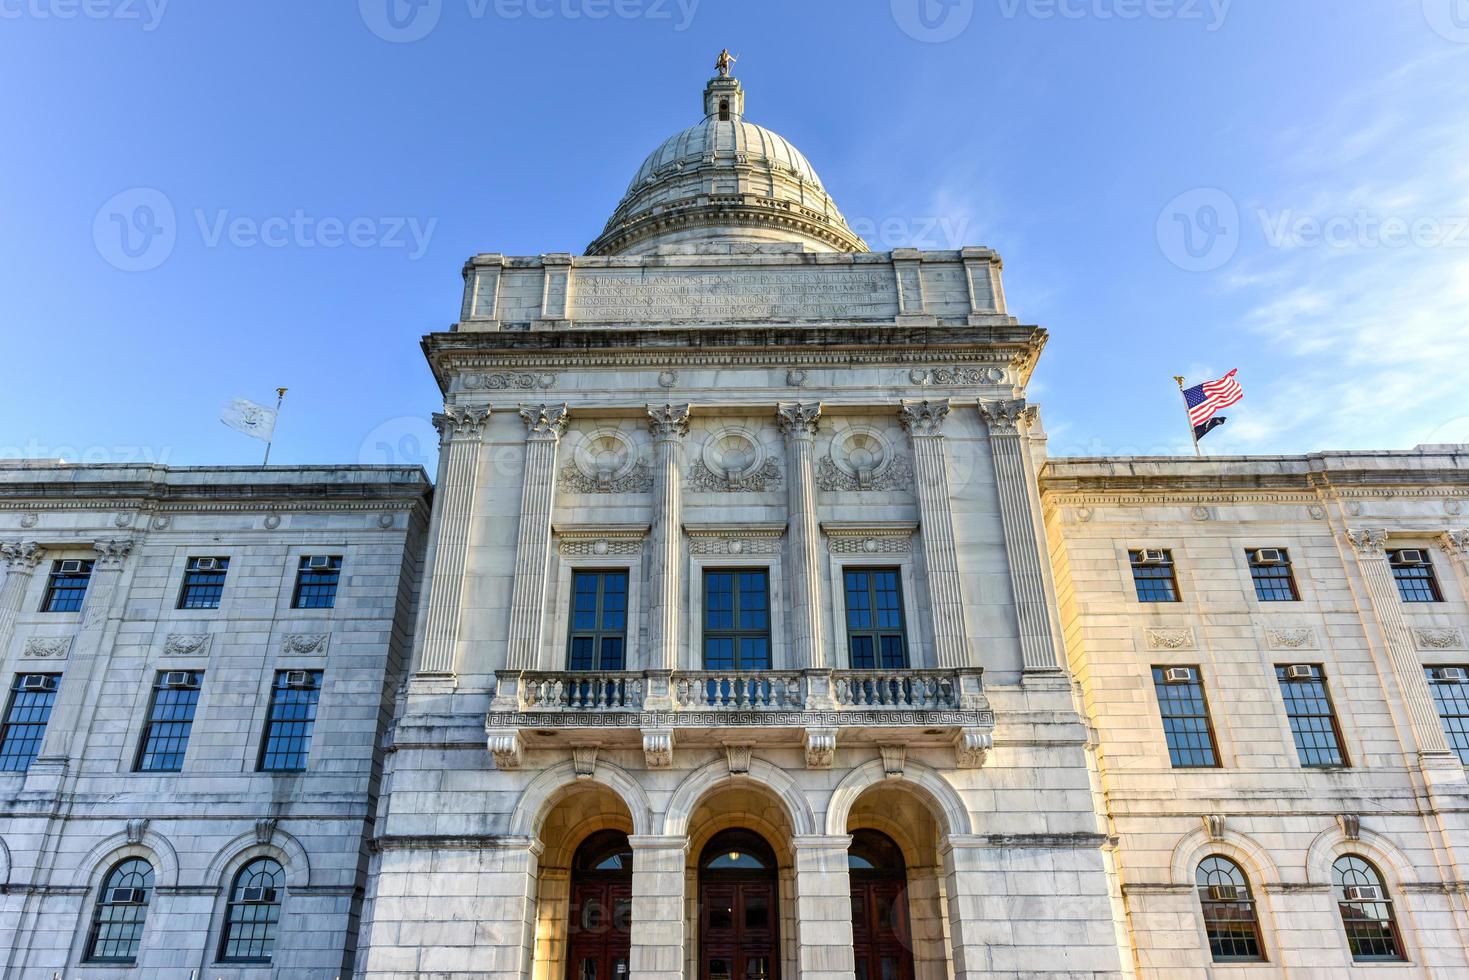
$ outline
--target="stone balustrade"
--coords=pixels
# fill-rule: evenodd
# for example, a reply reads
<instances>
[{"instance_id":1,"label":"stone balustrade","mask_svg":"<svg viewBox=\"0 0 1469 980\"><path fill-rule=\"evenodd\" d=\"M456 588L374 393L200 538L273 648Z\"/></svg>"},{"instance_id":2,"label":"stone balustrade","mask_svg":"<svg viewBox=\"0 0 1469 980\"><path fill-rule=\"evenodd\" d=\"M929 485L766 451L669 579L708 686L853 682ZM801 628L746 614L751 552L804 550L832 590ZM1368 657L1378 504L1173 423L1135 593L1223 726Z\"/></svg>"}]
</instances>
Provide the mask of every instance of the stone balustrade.
<instances>
[{"instance_id":1,"label":"stone balustrade","mask_svg":"<svg viewBox=\"0 0 1469 980\"><path fill-rule=\"evenodd\" d=\"M838 707L877 708L888 707L905 709L922 708L957 708L960 703L960 685L957 671L851 671L833 672L833 693Z\"/></svg>"},{"instance_id":2,"label":"stone balustrade","mask_svg":"<svg viewBox=\"0 0 1469 980\"><path fill-rule=\"evenodd\" d=\"M776 709L781 710L802 709L806 702L802 675L798 672L751 672L702 671L675 674L673 680L675 708L706 708L740 710Z\"/></svg>"}]
</instances>

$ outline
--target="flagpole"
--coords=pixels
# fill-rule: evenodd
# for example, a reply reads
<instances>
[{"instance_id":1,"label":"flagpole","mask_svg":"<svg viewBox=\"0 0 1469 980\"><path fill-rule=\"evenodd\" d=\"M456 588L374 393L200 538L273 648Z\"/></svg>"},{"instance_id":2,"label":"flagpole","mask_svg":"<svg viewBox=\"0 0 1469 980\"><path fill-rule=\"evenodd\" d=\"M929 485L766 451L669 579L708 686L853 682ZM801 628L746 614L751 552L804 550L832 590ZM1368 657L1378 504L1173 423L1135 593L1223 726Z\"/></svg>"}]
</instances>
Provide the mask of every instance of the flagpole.
<instances>
[{"instance_id":1,"label":"flagpole","mask_svg":"<svg viewBox=\"0 0 1469 980\"><path fill-rule=\"evenodd\" d=\"M271 439L267 441L262 466L262 470L267 466L273 441L274 423L271 432ZM278 415L284 396L288 389L284 387L277 388L278 398L276 408L277 417L275 422L278 422Z\"/></svg>"},{"instance_id":2,"label":"flagpole","mask_svg":"<svg viewBox=\"0 0 1469 980\"><path fill-rule=\"evenodd\" d=\"M1177 382L1185 408L1186 419L1188 423L1193 444L1197 456L1201 457L1202 453L1196 428L1194 427L1189 410L1185 388L1185 378L1182 376L1174 376L1174 380Z\"/></svg>"}]
</instances>

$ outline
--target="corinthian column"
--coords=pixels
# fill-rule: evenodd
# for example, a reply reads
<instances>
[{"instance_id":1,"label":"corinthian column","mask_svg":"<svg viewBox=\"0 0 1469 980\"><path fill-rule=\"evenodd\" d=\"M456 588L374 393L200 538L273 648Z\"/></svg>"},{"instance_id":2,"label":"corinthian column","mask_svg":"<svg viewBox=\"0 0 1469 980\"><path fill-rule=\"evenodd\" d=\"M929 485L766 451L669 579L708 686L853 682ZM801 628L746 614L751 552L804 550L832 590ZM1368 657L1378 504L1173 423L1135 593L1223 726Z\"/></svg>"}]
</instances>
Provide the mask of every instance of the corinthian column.
<instances>
[{"instance_id":1,"label":"corinthian column","mask_svg":"<svg viewBox=\"0 0 1469 980\"><path fill-rule=\"evenodd\" d=\"M1441 546L1450 558L1457 574L1459 587L1469 598L1469 530L1452 530L1444 533L1440 539ZM0 633L1 640L4 633Z\"/></svg>"},{"instance_id":2,"label":"corinthian column","mask_svg":"<svg viewBox=\"0 0 1469 980\"><path fill-rule=\"evenodd\" d=\"M932 610L938 667L949 668L966 667L968 659L964 624L962 591L949 494L949 479L942 428L950 410L948 400L904 401L898 415L912 442L917 497Z\"/></svg>"},{"instance_id":3,"label":"corinthian column","mask_svg":"<svg viewBox=\"0 0 1469 980\"><path fill-rule=\"evenodd\" d=\"M1021 399L979 403L979 410L988 427L1013 595L1018 623L1024 671L1055 671L1060 669L1060 661L1055 647L1046 592L1039 539L1028 486L1030 474L1025 463L1024 428L1032 421L1035 411Z\"/></svg>"},{"instance_id":4,"label":"corinthian column","mask_svg":"<svg viewBox=\"0 0 1469 980\"><path fill-rule=\"evenodd\" d=\"M37 542L0 542L0 559L6 567L6 576L0 588L0 650L8 649L10 637L35 568L44 559L45 551Z\"/></svg>"},{"instance_id":5,"label":"corinthian column","mask_svg":"<svg viewBox=\"0 0 1469 980\"><path fill-rule=\"evenodd\" d=\"M821 411L821 404L786 403L777 407L778 418L786 439L790 479L788 507L789 532L788 537L790 597L792 612L791 648L793 663L789 665L799 669L820 669L824 667L824 635L821 604L819 534L814 468L814 438Z\"/></svg>"},{"instance_id":6,"label":"corinthian column","mask_svg":"<svg viewBox=\"0 0 1469 980\"><path fill-rule=\"evenodd\" d=\"M521 406L520 414L527 426L527 443L520 510L511 610L507 665L511 671L533 670L538 668L545 611L547 572L551 542L551 524L555 493L555 470L557 447L567 422L567 405Z\"/></svg>"},{"instance_id":7,"label":"corinthian column","mask_svg":"<svg viewBox=\"0 0 1469 980\"><path fill-rule=\"evenodd\" d=\"M691 405L648 405L649 425L655 444L653 507L650 536L652 543L649 582L650 634L648 666L651 670L669 672L677 669L681 584L682 537L681 516L681 484L683 441L687 434ZM662 702L659 693L650 690L654 705Z\"/></svg>"},{"instance_id":8,"label":"corinthian column","mask_svg":"<svg viewBox=\"0 0 1469 980\"><path fill-rule=\"evenodd\" d=\"M451 674L455 671L454 657L458 631L465 568L470 537L482 436L492 410L446 407L444 412L433 415L433 422L441 436L439 468L432 519L431 549L428 559L428 596L418 633L420 648L417 660L420 675Z\"/></svg>"},{"instance_id":9,"label":"corinthian column","mask_svg":"<svg viewBox=\"0 0 1469 980\"><path fill-rule=\"evenodd\" d=\"M1367 588L1372 612L1382 632L1393 673L1400 689L1420 756L1452 756L1408 625L1401 609L1401 601L1384 546L1388 535L1385 529L1353 529L1345 533L1355 552Z\"/></svg>"}]
</instances>

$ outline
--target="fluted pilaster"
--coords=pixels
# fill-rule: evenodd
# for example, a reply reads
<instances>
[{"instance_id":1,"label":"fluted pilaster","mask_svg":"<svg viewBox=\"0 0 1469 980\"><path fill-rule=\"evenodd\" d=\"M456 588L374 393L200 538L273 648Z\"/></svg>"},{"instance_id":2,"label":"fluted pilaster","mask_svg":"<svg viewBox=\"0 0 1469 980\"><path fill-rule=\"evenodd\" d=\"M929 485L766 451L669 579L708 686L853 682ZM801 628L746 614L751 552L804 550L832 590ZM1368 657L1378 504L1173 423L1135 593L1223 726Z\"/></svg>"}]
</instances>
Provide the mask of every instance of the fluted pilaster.
<instances>
[{"instance_id":1,"label":"fluted pilaster","mask_svg":"<svg viewBox=\"0 0 1469 980\"><path fill-rule=\"evenodd\" d=\"M821 411L820 403L786 403L777 407L778 418L786 439L790 479L788 486L788 580L792 613L791 666L797 669L819 669L825 667L825 653L820 570L820 540L815 479L814 440Z\"/></svg>"},{"instance_id":2,"label":"fluted pilaster","mask_svg":"<svg viewBox=\"0 0 1469 980\"><path fill-rule=\"evenodd\" d=\"M1373 613L1383 634L1392 670L1401 691L1419 753L1423 755L1450 755L1450 750L1410 630L1401 608L1401 601L1385 549L1388 532L1384 529L1347 529L1346 536L1356 555L1367 589Z\"/></svg>"},{"instance_id":3,"label":"fluted pilaster","mask_svg":"<svg viewBox=\"0 0 1469 980\"><path fill-rule=\"evenodd\" d=\"M677 669L682 557L681 490L684 439L687 434L691 405L648 405L649 425L655 444L653 507L650 535L652 552L649 579L650 637L648 667L653 670L671 671Z\"/></svg>"},{"instance_id":4,"label":"fluted pilaster","mask_svg":"<svg viewBox=\"0 0 1469 980\"><path fill-rule=\"evenodd\" d=\"M6 571L3 583L0 587L0 650L8 649L10 638L24 598L35 569L45 556L45 549L34 541L12 541L0 543L0 561L4 564Z\"/></svg>"},{"instance_id":5,"label":"fluted pilaster","mask_svg":"<svg viewBox=\"0 0 1469 980\"><path fill-rule=\"evenodd\" d=\"M946 400L904 401L899 414L912 443L916 486L929 591L932 599L935 647L938 667L958 667L967 665L968 659L964 623L962 590L949 494L949 477L942 429L951 408Z\"/></svg>"},{"instance_id":6,"label":"fluted pilaster","mask_svg":"<svg viewBox=\"0 0 1469 980\"><path fill-rule=\"evenodd\" d=\"M547 572L551 546L551 524L555 498L555 476L557 447L567 422L567 405L522 406L519 413L527 426L527 439L511 607L507 665L513 672L538 669L545 610Z\"/></svg>"},{"instance_id":7,"label":"fluted pilaster","mask_svg":"<svg viewBox=\"0 0 1469 980\"><path fill-rule=\"evenodd\" d=\"M1060 659L1055 646L1046 591L1041 549L1027 484L1029 477L1025 462L1024 429L1032 421L1035 409L1019 399L979 403L979 410L988 427L1014 602L1017 618L1024 671L1055 671L1060 669Z\"/></svg>"},{"instance_id":8,"label":"fluted pilaster","mask_svg":"<svg viewBox=\"0 0 1469 980\"><path fill-rule=\"evenodd\" d=\"M433 548L427 573L428 595L419 637L421 647L417 660L419 674L449 674L455 672L455 649L458 636L465 568L470 540L482 437L491 415L491 408L478 409L447 407L444 412L433 415L433 422L440 434L440 462L433 518Z\"/></svg>"}]
</instances>

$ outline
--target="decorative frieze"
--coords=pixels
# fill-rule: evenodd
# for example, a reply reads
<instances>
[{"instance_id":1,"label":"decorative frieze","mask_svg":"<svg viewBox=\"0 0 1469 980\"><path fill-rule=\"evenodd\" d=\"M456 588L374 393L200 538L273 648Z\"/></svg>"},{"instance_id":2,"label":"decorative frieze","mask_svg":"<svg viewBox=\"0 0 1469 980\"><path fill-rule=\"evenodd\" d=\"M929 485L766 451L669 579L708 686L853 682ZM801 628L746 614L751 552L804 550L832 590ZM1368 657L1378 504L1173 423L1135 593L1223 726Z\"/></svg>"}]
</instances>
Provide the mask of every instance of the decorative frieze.
<instances>
[{"instance_id":1,"label":"decorative frieze","mask_svg":"<svg viewBox=\"0 0 1469 980\"><path fill-rule=\"evenodd\" d=\"M560 555L572 557L636 556L641 554L644 542L649 532L649 524L579 525L557 524L552 529L557 538Z\"/></svg>"},{"instance_id":2,"label":"decorative frieze","mask_svg":"<svg viewBox=\"0 0 1469 980\"><path fill-rule=\"evenodd\" d=\"M996 384L1001 383L1005 377L1004 369L996 366L982 367L971 367L955 366L927 369L912 369L909 374L909 379L912 384L917 385L945 387L950 386Z\"/></svg>"},{"instance_id":3,"label":"decorative frieze","mask_svg":"<svg viewBox=\"0 0 1469 980\"><path fill-rule=\"evenodd\" d=\"M1193 630L1189 628L1149 628L1145 630L1146 647L1151 650L1179 650L1195 648L1195 640Z\"/></svg>"},{"instance_id":4,"label":"decorative frieze","mask_svg":"<svg viewBox=\"0 0 1469 980\"><path fill-rule=\"evenodd\" d=\"M162 652L164 656L209 656L213 633L171 633L166 636Z\"/></svg>"},{"instance_id":5,"label":"decorative frieze","mask_svg":"<svg viewBox=\"0 0 1469 980\"><path fill-rule=\"evenodd\" d=\"M330 633L304 633L288 634L283 638L281 652L288 655L326 655L330 637Z\"/></svg>"},{"instance_id":6,"label":"decorative frieze","mask_svg":"<svg viewBox=\"0 0 1469 980\"><path fill-rule=\"evenodd\" d=\"M1266 628L1265 633L1268 648L1276 650L1314 649L1317 645L1315 631L1309 627L1284 627L1282 628Z\"/></svg>"},{"instance_id":7,"label":"decorative frieze","mask_svg":"<svg viewBox=\"0 0 1469 980\"><path fill-rule=\"evenodd\" d=\"M58 659L67 659L72 643L72 637L68 636L61 637L28 637L24 644L22 655L27 658Z\"/></svg>"},{"instance_id":8,"label":"decorative frieze","mask_svg":"<svg viewBox=\"0 0 1469 980\"><path fill-rule=\"evenodd\" d=\"M690 553L696 555L766 555L779 554L782 549L782 539L786 531L786 524L701 525L685 525L684 529L689 539Z\"/></svg>"},{"instance_id":9,"label":"decorative frieze","mask_svg":"<svg viewBox=\"0 0 1469 980\"><path fill-rule=\"evenodd\" d=\"M1432 651L1437 650L1456 650L1465 648L1465 641L1463 632L1457 628L1445 627L1425 627L1413 629L1415 642L1419 649Z\"/></svg>"},{"instance_id":10,"label":"decorative frieze","mask_svg":"<svg viewBox=\"0 0 1469 980\"><path fill-rule=\"evenodd\" d=\"M834 554L906 554L912 552L912 536L917 528L916 522L825 522L820 526L827 538L828 550Z\"/></svg>"},{"instance_id":11,"label":"decorative frieze","mask_svg":"<svg viewBox=\"0 0 1469 980\"><path fill-rule=\"evenodd\" d=\"M515 390L548 389L555 387L558 380L558 374L547 372L504 372L485 374L469 374L464 376L463 387L467 390Z\"/></svg>"}]
</instances>

